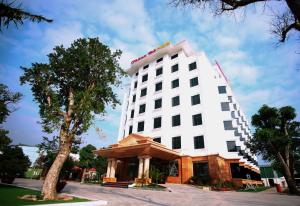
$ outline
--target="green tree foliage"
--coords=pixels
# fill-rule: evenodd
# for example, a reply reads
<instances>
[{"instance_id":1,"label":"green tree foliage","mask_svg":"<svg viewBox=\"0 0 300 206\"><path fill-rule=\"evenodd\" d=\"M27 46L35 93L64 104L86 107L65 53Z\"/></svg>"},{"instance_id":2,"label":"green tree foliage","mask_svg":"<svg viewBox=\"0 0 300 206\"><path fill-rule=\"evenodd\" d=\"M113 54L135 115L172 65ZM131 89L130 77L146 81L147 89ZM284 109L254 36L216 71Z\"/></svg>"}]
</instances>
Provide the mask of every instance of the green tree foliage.
<instances>
[{"instance_id":1,"label":"green tree foliage","mask_svg":"<svg viewBox=\"0 0 300 206\"><path fill-rule=\"evenodd\" d=\"M0 155L0 173L1 181L7 183L12 183L12 182L16 176L23 176L25 172L31 164L29 159L28 157L24 155L23 151L20 147L14 146L9 146L11 147L7 147L3 150L3 154Z\"/></svg>"},{"instance_id":2,"label":"green tree foliage","mask_svg":"<svg viewBox=\"0 0 300 206\"><path fill-rule=\"evenodd\" d=\"M125 74L118 63L121 53L120 49L112 53L109 47L101 43L98 38L90 38L86 39L79 39L72 43L69 48L58 46L54 48L54 52L48 55L49 63L33 63L30 68L24 68L24 74L21 78L21 84L28 83L31 87L34 98L38 105L44 131L50 133L59 129L59 152L47 175L43 188L44 199L56 199L55 184L58 179L58 175L64 162L68 157L75 138L88 130L93 121L95 115L105 113L105 108L108 104L114 108L119 102L112 88L119 86L122 78Z\"/></svg>"},{"instance_id":3,"label":"green tree foliage","mask_svg":"<svg viewBox=\"0 0 300 206\"><path fill-rule=\"evenodd\" d=\"M14 23L16 25L14 26L22 25L26 19L27 19L32 22L38 22L45 21L49 23L53 21L54 20L52 20L40 15L36 15L29 12L25 11L22 9L20 4L16 6L14 5L16 1L12 1L10 2L3 0L0 3L0 31L1 31L3 27L8 27L10 23Z\"/></svg>"},{"instance_id":4,"label":"green tree foliage","mask_svg":"<svg viewBox=\"0 0 300 206\"><path fill-rule=\"evenodd\" d=\"M257 114L253 115L252 120L252 124L255 128L254 137L250 139L247 143L247 145L253 153L262 155L263 159L273 162L277 169L280 167L282 172L284 175L288 184L290 194L291 193L297 194L299 193L296 187L294 177L295 166L295 162L299 161L299 151L300 143L299 145L300 131L300 122L295 121L296 116L295 109L289 106L283 107L278 109L274 107L268 107L267 105L263 105L259 110Z\"/></svg>"},{"instance_id":5,"label":"green tree foliage","mask_svg":"<svg viewBox=\"0 0 300 206\"><path fill-rule=\"evenodd\" d=\"M93 168L94 167L95 167L98 175L99 177L104 174L106 173L107 165L107 158L100 156L97 156L95 159Z\"/></svg>"},{"instance_id":6,"label":"green tree foliage","mask_svg":"<svg viewBox=\"0 0 300 206\"><path fill-rule=\"evenodd\" d=\"M278 0L276 4L268 0L170 0L171 4L177 7L182 6L192 6L197 8L204 9L209 8L215 15L220 15L224 13L228 13L233 12L242 8L246 8L252 6L257 3L263 4L268 6L274 14L273 22L272 20L271 25L271 30L274 35L278 37L280 42L285 42L288 33L292 33L294 30L299 36L300 28L300 0Z\"/></svg>"},{"instance_id":7,"label":"green tree foliage","mask_svg":"<svg viewBox=\"0 0 300 206\"><path fill-rule=\"evenodd\" d=\"M88 145L82 148L79 153L80 157L79 158L79 164L81 168L90 168L94 167L95 157L93 150L97 150L95 149L97 148L90 144L88 144Z\"/></svg>"}]
</instances>

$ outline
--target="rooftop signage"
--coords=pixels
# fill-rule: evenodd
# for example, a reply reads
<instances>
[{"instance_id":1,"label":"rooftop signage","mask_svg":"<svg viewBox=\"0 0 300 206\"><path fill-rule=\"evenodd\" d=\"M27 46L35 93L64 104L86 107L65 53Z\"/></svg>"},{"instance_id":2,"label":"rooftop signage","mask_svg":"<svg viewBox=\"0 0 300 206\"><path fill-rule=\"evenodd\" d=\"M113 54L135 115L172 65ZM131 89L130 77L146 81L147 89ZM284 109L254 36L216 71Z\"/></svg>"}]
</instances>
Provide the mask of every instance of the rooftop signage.
<instances>
[{"instance_id":1,"label":"rooftop signage","mask_svg":"<svg viewBox=\"0 0 300 206\"><path fill-rule=\"evenodd\" d=\"M146 54L138 58L133 60L132 62L131 60L131 64L133 64L139 61L144 58L153 54L159 50L171 44L169 43L171 42L167 42L158 47L150 51Z\"/></svg>"}]
</instances>

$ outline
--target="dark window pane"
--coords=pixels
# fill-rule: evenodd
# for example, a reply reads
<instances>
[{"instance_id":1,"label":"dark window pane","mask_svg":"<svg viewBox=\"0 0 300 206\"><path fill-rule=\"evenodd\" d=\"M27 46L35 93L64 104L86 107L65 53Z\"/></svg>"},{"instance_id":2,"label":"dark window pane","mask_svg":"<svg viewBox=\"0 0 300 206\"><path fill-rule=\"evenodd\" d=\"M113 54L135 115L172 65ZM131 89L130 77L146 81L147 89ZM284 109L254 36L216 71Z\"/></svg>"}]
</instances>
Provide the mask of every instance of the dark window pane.
<instances>
[{"instance_id":1,"label":"dark window pane","mask_svg":"<svg viewBox=\"0 0 300 206\"><path fill-rule=\"evenodd\" d=\"M173 107L176 106L180 105L180 97L178 96L174 97L172 99L172 105Z\"/></svg>"},{"instance_id":2,"label":"dark window pane","mask_svg":"<svg viewBox=\"0 0 300 206\"><path fill-rule=\"evenodd\" d=\"M143 68L143 69L147 69L149 66L150 65L145 65Z\"/></svg>"},{"instance_id":3,"label":"dark window pane","mask_svg":"<svg viewBox=\"0 0 300 206\"><path fill-rule=\"evenodd\" d=\"M144 131L144 121L140 122L138 122L138 130L137 131L139 132Z\"/></svg>"},{"instance_id":4,"label":"dark window pane","mask_svg":"<svg viewBox=\"0 0 300 206\"><path fill-rule=\"evenodd\" d=\"M164 58L159 58L159 60L158 58L156 62L158 63L164 60L162 59Z\"/></svg>"},{"instance_id":5,"label":"dark window pane","mask_svg":"<svg viewBox=\"0 0 300 206\"><path fill-rule=\"evenodd\" d=\"M144 104L140 105L139 109L139 113L144 113L146 108L146 106L147 105Z\"/></svg>"},{"instance_id":6,"label":"dark window pane","mask_svg":"<svg viewBox=\"0 0 300 206\"><path fill-rule=\"evenodd\" d=\"M136 100L136 95L133 95L132 103L133 102L137 101Z\"/></svg>"},{"instance_id":7,"label":"dark window pane","mask_svg":"<svg viewBox=\"0 0 300 206\"><path fill-rule=\"evenodd\" d=\"M141 97L142 97L147 95L147 88L145 88L141 90Z\"/></svg>"},{"instance_id":8,"label":"dark window pane","mask_svg":"<svg viewBox=\"0 0 300 206\"><path fill-rule=\"evenodd\" d=\"M194 63L189 64L189 71L191 71L197 68L196 62L192 62Z\"/></svg>"},{"instance_id":9,"label":"dark window pane","mask_svg":"<svg viewBox=\"0 0 300 206\"><path fill-rule=\"evenodd\" d=\"M172 81L172 88L180 87L179 86L179 79L176 79Z\"/></svg>"},{"instance_id":10,"label":"dark window pane","mask_svg":"<svg viewBox=\"0 0 300 206\"><path fill-rule=\"evenodd\" d=\"M172 149L180 149L181 147L181 137L179 136L175 137L173 137L172 140Z\"/></svg>"},{"instance_id":11,"label":"dark window pane","mask_svg":"<svg viewBox=\"0 0 300 206\"><path fill-rule=\"evenodd\" d=\"M174 115L176 116L172 116L172 125L173 127L178 126L180 126L181 122L180 115Z\"/></svg>"},{"instance_id":12,"label":"dark window pane","mask_svg":"<svg viewBox=\"0 0 300 206\"><path fill-rule=\"evenodd\" d=\"M133 118L134 116L134 110L131 110L131 114L130 117Z\"/></svg>"},{"instance_id":13,"label":"dark window pane","mask_svg":"<svg viewBox=\"0 0 300 206\"><path fill-rule=\"evenodd\" d=\"M156 76L158 76L162 74L163 72L163 68L161 67L157 69L156 70Z\"/></svg>"},{"instance_id":14,"label":"dark window pane","mask_svg":"<svg viewBox=\"0 0 300 206\"><path fill-rule=\"evenodd\" d=\"M134 84L134 88L137 88L137 80Z\"/></svg>"},{"instance_id":15,"label":"dark window pane","mask_svg":"<svg viewBox=\"0 0 300 206\"><path fill-rule=\"evenodd\" d=\"M178 54L175 54L171 56L171 59L174 59L178 57Z\"/></svg>"},{"instance_id":16,"label":"dark window pane","mask_svg":"<svg viewBox=\"0 0 300 206\"><path fill-rule=\"evenodd\" d=\"M138 72L134 75L138 76L139 73Z\"/></svg>"},{"instance_id":17,"label":"dark window pane","mask_svg":"<svg viewBox=\"0 0 300 206\"><path fill-rule=\"evenodd\" d=\"M237 152L236 144L235 141L229 141L225 142L227 143L228 152Z\"/></svg>"},{"instance_id":18,"label":"dark window pane","mask_svg":"<svg viewBox=\"0 0 300 206\"><path fill-rule=\"evenodd\" d=\"M131 134L133 129L133 128L132 124L129 128L129 134Z\"/></svg>"},{"instance_id":19,"label":"dark window pane","mask_svg":"<svg viewBox=\"0 0 300 206\"><path fill-rule=\"evenodd\" d=\"M221 110L224 111L230 111L229 102L221 102Z\"/></svg>"},{"instance_id":20,"label":"dark window pane","mask_svg":"<svg viewBox=\"0 0 300 206\"><path fill-rule=\"evenodd\" d=\"M172 73L178 71L179 68L177 63L175 66L174 64L171 68L171 71Z\"/></svg>"},{"instance_id":21,"label":"dark window pane","mask_svg":"<svg viewBox=\"0 0 300 206\"><path fill-rule=\"evenodd\" d=\"M142 82L144 82L148 80L148 74L144 75L142 77Z\"/></svg>"},{"instance_id":22,"label":"dark window pane","mask_svg":"<svg viewBox=\"0 0 300 206\"><path fill-rule=\"evenodd\" d=\"M204 140L203 136L195 136L194 139L194 148L197 149L201 149L205 147L204 144Z\"/></svg>"},{"instance_id":23,"label":"dark window pane","mask_svg":"<svg viewBox=\"0 0 300 206\"><path fill-rule=\"evenodd\" d=\"M153 108L157 109L162 107L162 99L158 99L156 100L155 101L155 107Z\"/></svg>"},{"instance_id":24,"label":"dark window pane","mask_svg":"<svg viewBox=\"0 0 300 206\"><path fill-rule=\"evenodd\" d=\"M156 117L158 118L154 118L154 130L156 128L160 128L161 126L161 117Z\"/></svg>"},{"instance_id":25,"label":"dark window pane","mask_svg":"<svg viewBox=\"0 0 300 206\"><path fill-rule=\"evenodd\" d=\"M190 79L190 87L197 86L198 84L198 77L197 77Z\"/></svg>"},{"instance_id":26,"label":"dark window pane","mask_svg":"<svg viewBox=\"0 0 300 206\"><path fill-rule=\"evenodd\" d=\"M197 114L192 116L193 120L193 126L202 125L202 115L201 114Z\"/></svg>"},{"instance_id":27,"label":"dark window pane","mask_svg":"<svg viewBox=\"0 0 300 206\"><path fill-rule=\"evenodd\" d=\"M160 143L161 143L161 138L159 137L155 138L153 138L153 141Z\"/></svg>"},{"instance_id":28,"label":"dark window pane","mask_svg":"<svg viewBox=\"0 0 300 206\"><path fill-rule=\"evenodd\" d=\"M191 96L191 104L193 105L200 104L200 96L198 93L197 95Z\"/></svg>"},{"instance_id":29,"label":"dark window pane","mask_svg":"<svg viewBox=\"0 0 300 206\"><path fill-rule=\"evenodd\" d=\"M233 128L232 121L230 120L226 121L223 121L225 131L226 130L233 130Z\"/></svg>"},{"instance_id":30,"label":"dark window pane","mask_svg":"<svg viewBox=\"0 0 300 206\"><path fill-rule=\"evenodd\" d=\"M226 93L226 86L218 86L219 95L220 94Z\"/></svg>"},{"instance_id":31,"label":"dark window pane","mask_svg":"<svg viewBox=\"0 0 300 206\"><path fill-rule=\"evenodd\" d=\"M209 175L209 171L208 162L193 162L193 175L199 177L207 176Z\"/></svg>"},{"instance_id":32,"label":"dark window pane","mask_svg":"<svg viewBox=\"0 0 300 206\"><path fill-rule=\"evenodd\" d=\"M162 82L158 82L160 83L156 83L155 87L155 91L159 91L162 90Z\"/></svg>"}]
</instances>

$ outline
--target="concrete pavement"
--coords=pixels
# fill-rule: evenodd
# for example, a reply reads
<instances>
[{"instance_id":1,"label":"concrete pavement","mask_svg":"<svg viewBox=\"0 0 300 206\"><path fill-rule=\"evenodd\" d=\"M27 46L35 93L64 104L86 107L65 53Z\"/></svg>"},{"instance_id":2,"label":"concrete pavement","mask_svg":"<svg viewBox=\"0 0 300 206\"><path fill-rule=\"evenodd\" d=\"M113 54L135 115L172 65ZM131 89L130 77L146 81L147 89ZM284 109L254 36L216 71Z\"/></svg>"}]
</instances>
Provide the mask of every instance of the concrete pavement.
<instances>
[{"instance_id":1,"label":"concrete pavement","mask_svg":"<svg viewBox=\"0 0 300 206\"><path fill-rule=\"evenodd\" d=\"M109 206L117 206L122 205L126 206L147 205L165 206L169 205L180 206L195 206L200 205L211 206L215 205L222 206L251 206L253 205L258 206L262 205L267 206L300 206L300 196L291 196L283 194L278 194L271 190L257 193L243 192L223 192L205 191L188 185L166 184L166 185L172 192L162 191L156 191L136 189L109 188L96 185L81 184L76 182L69 182L65 188L64 192L95 200L107 200ZM38 180L20 179L16 179L14 184L30 187L41 188L42 182Z\"/></svg>"}]
</instances>

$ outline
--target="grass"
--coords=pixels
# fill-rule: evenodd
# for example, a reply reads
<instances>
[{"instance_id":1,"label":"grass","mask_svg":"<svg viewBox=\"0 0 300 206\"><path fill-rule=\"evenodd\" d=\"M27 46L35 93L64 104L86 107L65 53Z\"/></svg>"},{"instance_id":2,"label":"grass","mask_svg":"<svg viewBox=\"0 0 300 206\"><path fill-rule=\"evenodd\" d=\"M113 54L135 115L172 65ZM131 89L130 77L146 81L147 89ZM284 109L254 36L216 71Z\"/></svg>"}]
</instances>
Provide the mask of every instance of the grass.
<instances>
[{"instance_id":1,"label":"grass","mask_svg":"<svg viewBox=\"0 0 300 206\"><path fill-rule=\"evenodd\" d=\"M167 188L163 186L156 184L152 183L150 184L141 186L137 186L133 188L139 189L143 189L158 190L166 190Z\"/></svg>"},{"instance_id":2,"label":"grass","mask_svg":"<svg viewBox=\"0 0 300 206\"><path fill-rule=\"evenodd\" d=\"M55 200L40 201L36 201L22 200L16 197L30 194L28 195L40 195L40 191L22 188L13 186L5 185L0 184L0 205L7 206L31 205L50 204L59 203L82 202L88 201L90 200L73 197L75 198L74 199L69 201Z\"/></svg>"},{"instance_id":3,"label":"grass","mask_svg":"<svg viewBox=\"0 0 300 206\"><path fill-rule=\"evenodd\" d=\"M260 192L268 189L271 187L260 186L262 187L258 187L254 190L255 189L247 189L249 190L242 189L238 189L237 192Z\"/></svg>"}]
</instances>

